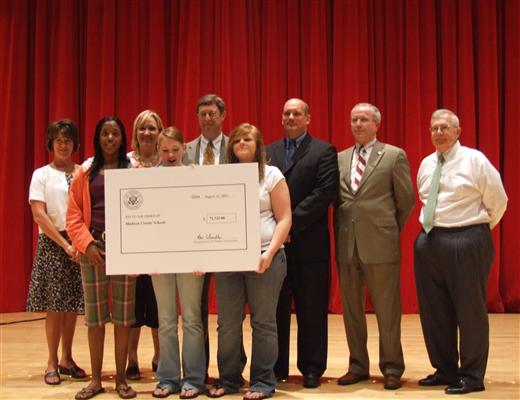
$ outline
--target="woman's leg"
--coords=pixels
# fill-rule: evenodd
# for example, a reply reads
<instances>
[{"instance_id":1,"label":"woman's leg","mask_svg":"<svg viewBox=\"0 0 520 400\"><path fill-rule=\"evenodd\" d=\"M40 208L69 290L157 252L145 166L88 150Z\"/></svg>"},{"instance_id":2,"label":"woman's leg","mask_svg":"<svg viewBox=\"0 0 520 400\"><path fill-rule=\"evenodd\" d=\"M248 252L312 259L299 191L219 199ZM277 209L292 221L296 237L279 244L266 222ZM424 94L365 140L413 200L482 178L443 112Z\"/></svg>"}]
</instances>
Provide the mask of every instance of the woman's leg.
<instances>
[{"instance_id":1,"label":"woman's leg","mask_svg":"<svg viewBox=\"0 0 520 400\"><path fill-rule=\"evenodd\" d=\"M252 271L245 273L247 299L251 312L252 338L252 348L249 392L259 392L270 394L275 390L276 380L274 373L274 366L278 357L276 315L277 303L282 284L286 275L286 262L284 250L280 250L273 258L271 266L262 275ZM253 397L249 393L246 397Z\"/></svg>"},{"instance_id":2,"label":"woman's leg","mask_svg":"<svg viewBox=\"0 0 520 400\"><path fill-rule=\"evenodd\" d=\"M46 336L48 348L48 363L47 367L46 372L54 371L58 371L58 350L61 333L61 327L62 313L49 311L47 314L45 324ZM50 376L52 377L46 378L49 383L59 383L59 376Z\"/></svg>"},{"instance_id":3,"label":"woman's leg","mask_svg":"<svg viewBox=\"0 0 520 400\"><path fill-rule=\"evenodd\" d=\"M183 379L182 390L196 389L199 393L203 391L206 372L206 358L204 344L204 334L201 313L201 299L204 281L204 277L186 273L181 274L177 274L177 283L182 312L182 322L183 336L182 353Z\"/></svg>"},{"instance_id":4,"label":"woman's leg","mask_svg":"<svg viewBox=\"0 0 520 400\"><path fill-rule=\"evenodd\" d=\"M73 339L75 331L77 318L77 314L70 312L64 312L63 315L61 325L61 357L59 365L69 369L75 365L72 355L72 347Z\"/></svg>"}]
</instances>

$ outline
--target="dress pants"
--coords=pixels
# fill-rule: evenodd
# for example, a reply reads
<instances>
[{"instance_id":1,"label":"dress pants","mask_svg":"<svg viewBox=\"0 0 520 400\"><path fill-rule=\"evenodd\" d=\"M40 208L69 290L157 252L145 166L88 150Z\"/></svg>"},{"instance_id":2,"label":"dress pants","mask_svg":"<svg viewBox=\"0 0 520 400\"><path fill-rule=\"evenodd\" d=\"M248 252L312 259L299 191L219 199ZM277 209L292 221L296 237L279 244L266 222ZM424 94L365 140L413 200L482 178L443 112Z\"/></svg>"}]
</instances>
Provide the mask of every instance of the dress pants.
<instances>
[{"instance_id":1,"label":"dress pants","mask_svg":"<svg viewBox=\"0 0 520 400\"><path fill-rule=\"evenodd\" d=\"M427 234L421 230L415 242L415 273L422 328L429 359L437 374L448 379L462 378L473 387L482 387L487 364L489 345L489 326L486 306L488 274L494 257L493 245L488 224L481 224L458 228L441 228L435 227ZM460 368L457 341L457 327L459 332L460 348Z\"/></svg>"},{"instance_id":2,"label":"dress pants","mask_svg":"<svg viewBox=\"0 0 520 400\"><path fill-rule=\"evenodd\" d=\"M330 271L330 260L311 263L304 263L297 259L290 245L286 245L287 265L287 275L282 286L278 303L277 312L278 340L278 359L274 369L276 377L285 377L289 375L290 324L291 318L291 300L294 299L298 327L297 348L297 367L301 374L305 375L312 373L321 376L326 369L327 361L328 331L328 306Z\"/></svg>"},{"instance_id":3,"label":"dress pants","mask_svg":"<svg viewBox=\"0 0 520 400\"><path fill-rule=\"evenodd\" d=\"M343 315L350 355L349 360L349 371L361 376L369 374L369 357L367 347L367 328L365 310L365 282L369 289L377 320L379 333L379 367L384 376L390 374L401 377L405 369L401 341L400 263L364 264L359 258L356 246L353 258L349 264L343 265L338 265L339 282L343 306Z\"/></svg>"}]
</instances>

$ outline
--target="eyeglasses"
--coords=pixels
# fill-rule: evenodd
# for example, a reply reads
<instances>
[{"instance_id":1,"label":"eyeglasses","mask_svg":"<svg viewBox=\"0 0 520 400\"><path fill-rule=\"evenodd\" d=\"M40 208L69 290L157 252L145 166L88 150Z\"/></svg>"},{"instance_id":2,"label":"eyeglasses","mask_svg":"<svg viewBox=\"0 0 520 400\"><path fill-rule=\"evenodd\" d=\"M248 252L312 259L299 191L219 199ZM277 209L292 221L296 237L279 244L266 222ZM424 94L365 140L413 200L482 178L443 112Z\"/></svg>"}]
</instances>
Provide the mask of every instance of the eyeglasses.
<instances>
[{"instance_id":1,"label":"eyeglasses","mask_svg":"<svg viewBox=\"0 0 520 400\"><path fill-rule=\"evenodd\" d=\"M350 122L352 126L358 122L360 122L362 124L368 123L369 121L373 121L375 120L363 117L359 117L355 118L351 118Z\"/></svg>"},{"instance_id":2,"label":"eyeglasses","mask_svg":"<svg viewBox=\"0 0 520 400\"><path fill-rule=\"evenodd\" d=\"M210 119L214 119L221 115L219 114L221 113L214 111L205 111L207 112L202 111L198 113L198 114L200 118L204 118L209 117Z\"/></svg>"},{"instance_id":3,"label":"eyeglasses","mask_svg":"<svg viewBox=\"0 0 520 400\"><path fill-rule=\"evenodd\" d=\"M440 125L438 126L430 127L430 128L431 133L442 132L440 133L445 133L452 127L448 125Z\"/></svg>"}]
</instances>

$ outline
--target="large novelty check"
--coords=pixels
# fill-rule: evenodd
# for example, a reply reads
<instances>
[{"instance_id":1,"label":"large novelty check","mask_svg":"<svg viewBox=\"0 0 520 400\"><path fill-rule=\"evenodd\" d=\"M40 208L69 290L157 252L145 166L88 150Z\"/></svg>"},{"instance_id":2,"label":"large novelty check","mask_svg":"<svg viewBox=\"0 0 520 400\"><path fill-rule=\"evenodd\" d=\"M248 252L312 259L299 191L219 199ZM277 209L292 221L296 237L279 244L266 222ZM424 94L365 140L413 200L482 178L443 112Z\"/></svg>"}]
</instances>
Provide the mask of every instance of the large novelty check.
<instances>
[{"instance_id":1,"label":"large novelty check","mask_svg":"<svg viewBox=\"0 0 520 400\"><path fill-rule=\"evenodd\" d=\"M235 271L256 270L260 255L260 234L258 186L258 165L254 163L242 164L228 164L216 166L195 166L105 170L106 254L107 274L166 273L201 271Z\"/></svg>"}]
</instances>

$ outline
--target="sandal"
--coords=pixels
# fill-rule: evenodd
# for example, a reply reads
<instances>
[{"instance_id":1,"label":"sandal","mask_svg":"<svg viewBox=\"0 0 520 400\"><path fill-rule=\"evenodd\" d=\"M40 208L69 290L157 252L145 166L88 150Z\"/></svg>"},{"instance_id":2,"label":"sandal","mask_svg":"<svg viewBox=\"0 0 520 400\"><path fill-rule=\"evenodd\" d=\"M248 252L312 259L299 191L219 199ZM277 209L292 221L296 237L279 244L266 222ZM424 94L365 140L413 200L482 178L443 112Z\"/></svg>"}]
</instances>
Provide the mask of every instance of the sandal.
<instances>
[{"instance_id":1,"label":"sandal","mask_svg":"<svg viewBox=\"0 0 520 400\"><path fill-rule=\"evenodd\" d=\"M214 398L218 398L228 394L225 390L223 385L221 381L217 379L213 383L210 388L206 393L207 397Z\"/></svg>"},{"instance_id":2,"label":"sandal","mask_svg":"<svg viewBox=\"0 0 520 400\"><path fill-rule=\"evenodd\" d=\"M115 390L120 398L123 399L127 399L134 398L138 395L137 394L132 388L125 383L122 383L117 386Z\"/></svg>"},{"instance_id":3,"label":"sandal","mask_svg":"<svg viewBox=\"0 0 520 400\"><path fill-rule=\"evenodd\" d=\"M183 388L179 396L180 399L193 399L197 397L201 393L195 388L190 387L188 388Z\"/></svg>"},{"instance_id":4,"label":"sandal","mask_svg":"<svg viewBox=\"0 0 520 400\"><path fill-rule=\"evenodd\" d=\"M152 393L152 396L155 398L165 398L169 396L170 394L174 394L176 393L169 388L171 387L165 386L161 386L157 385L155 389Z\"/></svg>"},{"instance_id":5,"label":"sandal","mask_svg":"<svg viewBox=\"0 0 520 400\"><path fill-rule=\"evenodd\" d=\"M86 372L81 368L75 364L70 368L68 368L58 365L58 369L60 374L68 375L69 376L74 379L82 379L86 378Z\"/></svg>"},{"instance_id":6,"label":"sandal","mask_svg":"<svg viewBox=\"0 0 520 400\"><path fill-rule=\"evenodd\" d=\"M44 382L48 385L59 385L61 382L61 378L59 374L56 370L52 371L45 371L44 380ZM53 380L53 378L57 378L57 381Z\"/></svg>"},{"instance_id":7,"label":"sandal","mask_svg":"<svg viewBox=\"0 0 520 400\"><path fill-rule=\"evenodd\" d=\"M129 365L126 370L125 373L126 378L133 381L138 380L142 379L141 378L139 367L136 365Z\"/></svg>"},{"instance_id":8,"label":"sandal","mask_svg":"<svg viewBox=\"0 0 520 400\"><path fill-rule=\"evenodd\" d=\"M92 389L94 388L88 386L78 391L80 392L76 393L75 398L77 400L85 400L90 399L101 393L105 393L105 388L101 387L97 389Z\"/></svg>"},{"instance_id":9,"label":"sandal","mask_svg":"<svg viewBox=\"0 0 520 400\"><path fill-rule=\"evenodd\" d=\"M274 393L274 391L270 392L270 393L255 391L249 391L243 396L243 400L261 400L272 397L272 396ZM251 393L252 395L253 393L257 394L258 392L259 396L250 397Z\"/></svg>"}]
</instances>

